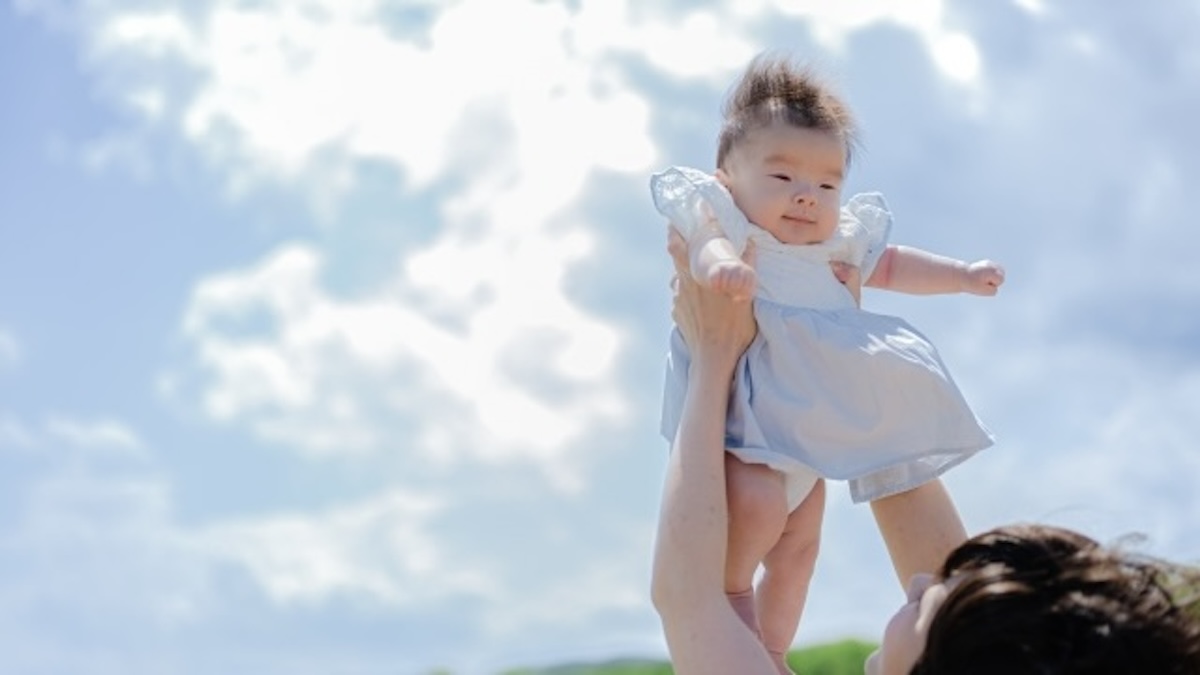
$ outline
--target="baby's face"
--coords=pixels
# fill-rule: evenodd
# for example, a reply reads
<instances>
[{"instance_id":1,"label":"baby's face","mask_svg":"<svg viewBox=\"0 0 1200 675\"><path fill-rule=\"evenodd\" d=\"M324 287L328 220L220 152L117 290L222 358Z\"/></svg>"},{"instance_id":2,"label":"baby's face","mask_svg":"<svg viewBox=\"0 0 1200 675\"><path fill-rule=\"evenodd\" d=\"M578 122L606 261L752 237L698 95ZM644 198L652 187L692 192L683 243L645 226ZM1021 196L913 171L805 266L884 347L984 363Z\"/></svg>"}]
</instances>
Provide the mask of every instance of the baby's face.
<instances>
[{"instance_id":1,"label":"baby's face","mask_svg":"<svg viewBox=\"0 0 1200 675\"><path fill-rule=\"evenodd\" d=\"M781 121L753 131L729 152L724 168L718 169L717 175L730 191L737 205L749 220L785 244L810 244L824 241L832 235L838 223L841 190L845 164L845 148L842 140L830 132L792 127Z\"/></svg>"}]
</instances>

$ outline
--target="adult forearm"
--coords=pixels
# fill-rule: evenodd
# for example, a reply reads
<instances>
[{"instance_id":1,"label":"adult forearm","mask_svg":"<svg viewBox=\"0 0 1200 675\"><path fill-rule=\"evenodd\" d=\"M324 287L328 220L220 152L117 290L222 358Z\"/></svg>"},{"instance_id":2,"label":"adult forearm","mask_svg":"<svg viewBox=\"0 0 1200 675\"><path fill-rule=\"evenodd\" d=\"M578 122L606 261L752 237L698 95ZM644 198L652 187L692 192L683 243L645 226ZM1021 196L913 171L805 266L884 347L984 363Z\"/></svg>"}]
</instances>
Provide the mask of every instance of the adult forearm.
<instances>
[{"instance_id":1,"label":"adult forearm","mask_svg":"<svg viewBox=\"0 0 1200 675\"><path fill-rule=\"evenodd\" d=\"M694 361L680 424L669 459L657 536L653 576L653 598L660 611L668 610L682 603L694 602L702 594L722 592L728 527L724 469L724 428L733 363Z\"/></svg>"}]
</instances>

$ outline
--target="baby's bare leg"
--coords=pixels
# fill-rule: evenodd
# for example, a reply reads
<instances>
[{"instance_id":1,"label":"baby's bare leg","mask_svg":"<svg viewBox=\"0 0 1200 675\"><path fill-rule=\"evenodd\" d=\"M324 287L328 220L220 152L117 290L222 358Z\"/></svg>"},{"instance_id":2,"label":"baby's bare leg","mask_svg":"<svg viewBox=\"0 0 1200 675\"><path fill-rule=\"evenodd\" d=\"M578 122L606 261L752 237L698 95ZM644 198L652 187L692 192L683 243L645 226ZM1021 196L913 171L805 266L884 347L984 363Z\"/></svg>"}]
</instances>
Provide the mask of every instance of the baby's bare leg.
<instances>
[{"instance_id":1,"label":"baby's bare leg","mask_svg":"<svg viewBox=\"0 0 1200 675\"><path fill-rule=\"evenodd\" d=\"M967 539L966 530L950 497L940 479L935 479L912 490L870 502L873 513L892 560L894 568L902 587L906 587L909 579L916 573L937 574L949 553Z\"/></svg>"},{"instance_id":2,"label":"baby's bare leg","mask_svg":"<svg viewBox=\"0 0 1200 675\"><path fill-rule=\"evenodd\" d=\"M801 503L788 517L780 540L765 557L763 563L765 571L757 589L758 613L764 644L781 673L790 673L785 658L795 636L805 604L818 553L825 502L825 487L823 479L818 481Z\"/></svg>"},{"instance_id":3,"label":"baby's bare leg","mask_svg":"<svg viewBox=\"0 0 1200 675\"><path fill-rule=\"evenodd\" d=\"M725 590L738 613L745 620L755 618L754 595L750 593L759 564L780 539L787 519L787 495L782 474L764 465L743 463L732 455L726 454L726 477L729 512L729 534L726 565ZM757 620L753 625L746 621L753 632L758 633Z\"/></svg>"}]
</instances>

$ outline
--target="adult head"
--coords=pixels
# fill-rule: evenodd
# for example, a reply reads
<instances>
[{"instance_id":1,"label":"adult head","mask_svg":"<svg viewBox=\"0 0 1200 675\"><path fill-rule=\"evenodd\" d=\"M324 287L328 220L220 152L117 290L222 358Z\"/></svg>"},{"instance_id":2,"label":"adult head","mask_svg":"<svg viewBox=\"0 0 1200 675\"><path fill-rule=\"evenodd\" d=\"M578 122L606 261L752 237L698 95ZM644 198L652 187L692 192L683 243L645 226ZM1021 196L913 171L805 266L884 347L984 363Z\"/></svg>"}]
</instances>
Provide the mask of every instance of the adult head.
<instances>
[{"instance_id":1,"label":"adult head","mask_svg":"<svg viewBox=\"0 0 1200 675\"><path fill-rule=\"evenodd\" d=\"M1103 545L1079 533L1041 524L1003 527L975 536L950 554L938 579L916 579L910 588L909 601L889 622L880 651L867 663L869 675L1013 674L1096 675L1139 673L1178 675L1200 673L1200 572Z\"/></svg>"}]
</instances>

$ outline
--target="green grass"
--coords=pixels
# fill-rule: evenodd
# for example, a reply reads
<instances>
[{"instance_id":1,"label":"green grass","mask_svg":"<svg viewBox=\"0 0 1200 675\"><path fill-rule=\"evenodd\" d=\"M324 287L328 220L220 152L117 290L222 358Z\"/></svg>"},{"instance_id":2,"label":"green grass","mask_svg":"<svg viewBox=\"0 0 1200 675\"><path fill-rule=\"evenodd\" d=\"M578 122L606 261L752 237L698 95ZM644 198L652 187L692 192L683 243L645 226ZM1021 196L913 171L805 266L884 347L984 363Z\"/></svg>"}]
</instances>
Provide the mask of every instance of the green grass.
<instances>
[{"instance_id":1,"label":"green grass","mask_svg":"<svg viewBox=\"0 0 1200 675\"><path fill-rule=\"evenodd\" d=\"M867 657L878 646L872 643L856 640L844 640L839 642L816 646L801 650L789 652L788 661L792 669L801 675L862 675L864 663Z\"/></svg>"},{"instance_id":2,"label":"green grass","mask_svg":"<svg viewBox=\"0 0 1200 675\"><path fill-rule=\"evenodd\" d=\"M856 640L845 640L789 652L788 660L793 670L802 675L862 675L864 662L868 654L875 648L874 644ZM673 668L665 661L622 659L602 663L562 665L539 669L521 669L506 671L500 675L673 675Z\"/></svg>"},{"instance_id":3,"label":"green grass","mask_svg":"<svg viewBox=\"0 0 1200 675\"><path fill-rule=\"evenodd\" d=\"M541 669L522 669L507 671L501 675L671 675L673 671L667 662L650 660L621 659L602 663L564 665Z\"/></svg>"}]
</instances>

